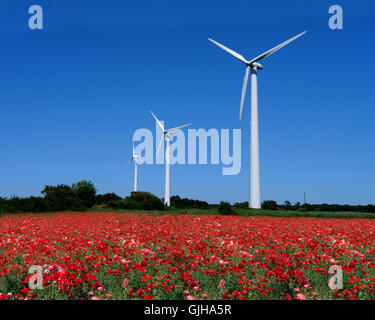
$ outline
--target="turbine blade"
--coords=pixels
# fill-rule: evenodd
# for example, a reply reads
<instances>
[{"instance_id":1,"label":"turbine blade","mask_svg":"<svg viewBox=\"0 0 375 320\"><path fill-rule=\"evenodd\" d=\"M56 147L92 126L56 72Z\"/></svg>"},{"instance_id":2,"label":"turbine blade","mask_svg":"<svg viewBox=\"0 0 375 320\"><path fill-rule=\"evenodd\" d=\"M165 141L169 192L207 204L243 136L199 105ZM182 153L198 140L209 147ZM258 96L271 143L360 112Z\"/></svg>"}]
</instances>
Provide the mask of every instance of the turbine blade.
<instances>
[{"instance_id":1,"label":"turbine blade","mask_svg":"<svg viewBox=\"0 0 375 320\"><path fill-rule=\"evenodd\" d=\"M129 167L130 164L133 159L133 155L128 162L126 166L126 168Z\"/></svg>"},{"instance_id":2,"label":"turbine blade","mask_svg":"<svg viewBox=\"0 0 375 320\"><path fill-rule=\"evenodd\" d=\"M238 59L246 64L249 62L241 55L232 50L225 46L209 38L208 40L210 41L221 48L222 49Z\"/></svg>"},{"instance_id":3,"label":"turbine blade","mask_svg":"<svg viewBox=\"0 0 375 320\"><path fill-rule=\"evenodd\" d=\"M243 108L246 92L248 80L250 67L251 66L247 66L246 69L245 75L243 83L241 98L240 113L239 120L240 122L242 118Z\"/></svg>"},{"instance_id":4,"label":"turbine blade","mask_svg":"<svg viewBox=\"0 0 375 320\"><path fill-rule=\"evenodd\" d=\"M133 140L132 148L133 154L132 152L133 156L133 158L135 154L134 147L134 142Z\"/></svg>"},{"instance_id":5,"label":"turbine blade","mask_svg":"<svg viewBox=\"0 0 375 320\"><path fill-rule=\"evenodd\" d=\"M263 59L267 57L273 53L277 51L291 42L295 40L306 33L308 31L305 31L301 33L280 44L277 46L263 53L250 61L249 64Z\"/></svg>"},{"instance_id":6,"label":"turbine blade","mask_svg":"<svg viewBox=\"0 0 375 320\"><path fill-rule=\"evenodd\" d=\"M172 128L167 130L167 132L171 132L177 129L178 129L189 126L192 124L190 123L188 124L187 124L180 126Z\"/></svg>"},{"instance_id":7,"label":"turbine blade","mask_svg":"<svg viewBox=\"0 0 375 320\"><path fill-rule=\"evenodd\" d=\"M150 112L155 119L160 128L163 130L164 133L165 131L164 127L161 123L153 113L151 110Z\"/></svg>"},{"instance_id":8,"label":"turbine blade","mask_svg":"<svg viewBox=\"0 0 375 320\"><path fill-rule=\"evenodd\" d=\"M165 138L164 133L161 139L157 150L156 157L158 157L162 144L164 141L164 136Z\"/></svg>"}]
</instances>

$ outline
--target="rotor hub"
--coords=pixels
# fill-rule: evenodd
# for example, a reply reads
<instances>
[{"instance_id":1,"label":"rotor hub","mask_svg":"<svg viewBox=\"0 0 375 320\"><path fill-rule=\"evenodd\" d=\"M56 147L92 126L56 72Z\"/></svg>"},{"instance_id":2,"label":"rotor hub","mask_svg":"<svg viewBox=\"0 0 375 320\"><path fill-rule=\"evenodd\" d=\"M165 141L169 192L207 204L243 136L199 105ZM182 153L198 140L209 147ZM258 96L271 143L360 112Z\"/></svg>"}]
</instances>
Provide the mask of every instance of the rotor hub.
<instances>
[{"instance_id":1,"label":"rotor hub","mask_svg":"<svg viewBox=\"0 0 375 320\"><path fill-rule=\"evenodd\" d=\"M260 63L254 62L251 64L251 68L258 70L262 70L263 68L263 67Z\"/></svg>"}]
</instances>

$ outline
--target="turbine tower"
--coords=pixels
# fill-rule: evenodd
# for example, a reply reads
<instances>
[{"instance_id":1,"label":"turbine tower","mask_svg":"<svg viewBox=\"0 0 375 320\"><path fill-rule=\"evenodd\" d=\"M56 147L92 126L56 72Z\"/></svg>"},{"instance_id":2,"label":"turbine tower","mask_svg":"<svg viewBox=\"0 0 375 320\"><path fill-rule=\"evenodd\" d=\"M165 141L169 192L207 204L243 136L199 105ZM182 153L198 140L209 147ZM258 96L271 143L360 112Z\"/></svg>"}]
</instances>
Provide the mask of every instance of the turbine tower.
<instances>
[{"instance_id":1,"label":"turbine tower","mask_svg":"<svg viewBox=\"0 0 375 320\"><path fill-rule=\"evenodd\" d=\"M307 32L305 31L265 52L251 60L247 60L241 55L221 44L211 39L208 39L213 43L239 60L246 64L246 69L242 89L239 120L241 121L247 85L250 70L251 68L251 107L250 136L251 134L250 143L250 195L249 206L250 208L261 209L260 184L259 146L258 113L258 100L257 77L257 71L263 69L263 66L258 61L262 60L301 36Z\"/></svg>"},{"instance_id":2,"label":"turbine tower","mask_svg":"<svg viewBox=\"0 0 375 320\"><path fill-rule=\"evenodd\" d=\"M165 184L164 203L165 205L170 206L170 147L169 149L170 143L170 137L173 133L175 129L176 130L191 125L191 123L187 124L177 127L166 130L165 129L163 125L157 118L153 113L154 112L150 111L152 115L163 132L163 135L160 141L157 151L157 155L158 155L164 139L166 140L165 161Z\"/></svg>"},{"instance_id":3,"label":"turbine tower","mask_svg":"<svg viewBox=\"0 0 375 320\"><path fill-rule=\"evenodd\" d=\"M134 164L134 192L137 192L137 182L138 160L141 159L141 156L135 154L134 147L134 142L133 144L133 149L132 156L127 164L126 168L127 167L128 167L133 160Z\"/></svg>"}]
</instances>

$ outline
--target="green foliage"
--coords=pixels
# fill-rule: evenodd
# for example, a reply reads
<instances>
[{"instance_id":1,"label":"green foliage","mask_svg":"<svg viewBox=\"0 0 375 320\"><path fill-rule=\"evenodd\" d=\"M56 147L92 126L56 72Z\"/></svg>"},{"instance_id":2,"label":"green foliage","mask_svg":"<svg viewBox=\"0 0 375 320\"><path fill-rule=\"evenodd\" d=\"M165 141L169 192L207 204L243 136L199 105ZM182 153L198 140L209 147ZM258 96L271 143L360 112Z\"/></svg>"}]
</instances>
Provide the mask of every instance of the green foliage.
<instances>
[{"instance_id":1,"label":"green foliage","mask_svg":"<svg viewBox=\"0 0 375 320\"><path fill-rule=\"evenodd\" d=\"M12 197L9 199L0 198L0 213L8 213L31 212L39 213L44 212L67 211L84 211L91 207L95 203L96 195L96 190L93 184L90 182L84 180L69 186L70 185L61 184L54 186L46 185L44 189L41 192L45 197L37 197L33 196L26 198Z\"/></svg>"},{"instance_id":2,"label":"green foliage","mask_svg":"<svg viewBox=\"0 0 375 320\"><path fill-rule=\"evenodd\" d=\"M320 210L327 212L333 212L334 210L334 208L329 205L325 203L324 203L320 205Z\"/></svg>"},{"instance_id":3,"label":"green foliage","mask_svg":"<svg viewBox=\"0 0 375 320\"><path fill-rule=\"evenodd\" d=\"M194 200L186 198L180 198L177 194L176 196L172 196L170 199L171 206L177 208L185 208L185 209L189 208L193 208L206 209L210 208L210 206L206 201Z\"/></svg>"},{"instance_id":4,"label":"green foliage","mask_svg":"<svg viewBox=\"0 0 375 320\"><path fill-rule=\"evenodd\" d=\"M36 197L32 196L28 198L11 197L10 199L4 199L0 200L0 213L6 213L29 212L46 212L46 203L42 197Z\"/></svg>"},{"instance_id":5,"label":"green foliage","mask_svg":"<svg viewBox=\"0 0 375 320\"><path fill-rule=\"evenodd\" d=\"M296 211L299 210L301 205L300 206L300 202L296 202L292 207L292 210Z\"/></svg>"},{"instance_id":6,"label":"green foliage","mask_svg":"<svg viewBox=\"0 0 375 320\"><path fill-rule=\"evenodd\" d=\"M96 195L95 204L106 204L106 205L111 202L120 200L123 199L114 193L105 193L107 194L100 195Z\"/></svg>"},{"instance_id":7,"label":"green foliage","mask_svg":"<svg viewBox=\"0 0 375 320\"><path fill-rule=\"evenodd\" d=\"M96 197L96 193L97 191L94 185L91 181L82 180L82 181L73 184L72 186L72 190L78 198L82 201L83 205L87 208L92 207L95 203Z\"/></svg>"},{"instance_id":8,"label":"green foliage","mask_svg":"<svg viewBox=\"0 0 375 320\"><path fill-rule=\"evenodd\" d=\"M24 212L43 212L47 211L47 204L45 200L41 197L37 197L31 196L31 197L27 199L23 199L24 201L24 205L21 211Z\"/></svg>"},{"instance_id":9,"label":"green foliage","mask_svg":"<svg viewBox=\"0 0 375 320\"><path fill-rule=\"evenodd\" d=\"M164 211L166 209L160 199L148 192L132 192L131 195L123 199L114 193L108 193L101 195L96 195L96 189L93 183L89 181L83 180L75 183L71 186L63 184L55 186L46 185L42 191L43 197L32 196L25 198L14 197L6 198L0 197L0 214L10 213L33 212L37 213L63 211L84 211L91 208L95 205L95 210L139 210ZM273 216L311 216L318 217L322 216L349 217L375 217L375 205L369 204L365 206L358 205L320 204L312 204L296 202L293 206L290 201L286 201L282 204L278 205L275 201L269 200L262 203L262 210L252 210L248 208L248 202L237 202L231 207L229 203L224 202L219 205L209 204L205 201L182 198L176 195L171 197L171 207L168 208L168 212L196 214L203 213L214 214L218 213L225 214L258 215L268 215L270 211L277 211L271 215Z\"/></svg>"},{"instance_id":10,"label":"green foliage","mask_svg":"<svg viewBox=\"0 0 375 320\"><path fill-rule=\"evenodd\" d=\"M284 208L287 210L291 210L292 208L291 202L289 201L285 201L284 204Z\"/></svg>"},{"instance_id":11,"label":"green foliage","mask_svg":"<svg viewBox=\"0 0 375 320\"><path fill-rule=\"evenodd\" d=\"M41 193L45 195L45 199L47 208L47 211L62 211L69 210L78 211L82 211L86 209L84 202L80 199L70 186L61 184L56 186L49 186L47 184Z\"/></svg>"},{"instance_id":12,"label":"green foliage","mask_svg":"<svg viewBox=\"0 0 375 320\"><path fill-rule=\"evenodd\" d=\"M364 212L373 213L375 213L375 205L374 205L368 204L370 205L364 206Z\"/></svg>"},{"instance_id":13,"label":"green foliage","mask_svg":"<svg viewBox=\"0 0 375 320\"><path fill-rule=\"evenodd\" d=\"M220 203L218 207L218 212L221 214L227 215L234 214L234 211L233 211L231 206L229 202L220 202Z\"/></svg>"},{"instance_id":14,"label":"green foliage","mask_svg":"<svg viewBox=\"0 0 375 320\"><path fill-rule=\"evenodd\" d=\"M131 192L131 195L128 197L127 198L131 199L137 202L142 202L146 200L155 199L161 200L154 195L148 192L142 192L139 191L135 192Z\"/></svg>"},{"instance_id":15,"label":"green foliage","mask_svg":"<svg viewBox=\"0 0 375 320\"><path fill-rule=\"evenodd\" d=\"M277 210L278 207L276 201L272 200L266 200L264 201L263 201L262 205L262 209L267 210Z\"/></svg>"},{"instance_id":16,"label":"green foliage","mask_svg":"<svg viewBox=\"0 0 375 320\"><path fill-rule=\"evenodd\" d=\"M1 198L0 201L0 213L14 213L18 212L17 207L16 208L14 199L18 199L16 201L20 198L12 197L11 199L7 199Z\"/></svg>"},{"instance_id":17,"label":"green foliage","mask_svg":"<svg viewBox=\"0 0 375 320\"><path fill-rule=\"evenodd\" d=\"M245 209L249 208L249 202L247 201L245 202L238 202L234 203L233 207Z\"/></svg>"},{"instance_id":18,"label":"green foliage","mask_svg":"<svg viewBox=\"0 0 375 320\"><path fill-rule=\"evenodd\" d=\"M148 192L132 192L131 195L121 200L110 201L107 205L107 207L115 209L119 209L152 210L164 210L164 206L161 200L152 194Z\"/></svg>"}]
</instances>

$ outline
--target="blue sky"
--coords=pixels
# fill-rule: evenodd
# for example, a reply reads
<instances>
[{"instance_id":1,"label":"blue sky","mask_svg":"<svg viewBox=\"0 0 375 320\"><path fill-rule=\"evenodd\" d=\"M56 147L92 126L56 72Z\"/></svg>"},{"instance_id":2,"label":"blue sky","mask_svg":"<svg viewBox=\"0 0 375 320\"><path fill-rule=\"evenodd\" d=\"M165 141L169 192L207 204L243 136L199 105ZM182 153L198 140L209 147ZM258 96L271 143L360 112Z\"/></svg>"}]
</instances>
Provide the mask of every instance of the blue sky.
<instances>
[{"instance_id":1,"label":"blue sky","mask_svg":"<svg viewBox=\"0 0 375 320\"><path fill-rule=\"evenodd\" d=\"M250 97L245 101L244 121L238 122L240 95L244 71L243 64L208 42L208 36L227 45L250 59L298 33L307 30L307 34L263 61L264 69L259 74L259 111L261 178L262 199L302 201L304 190L310 203L339 203L360 204L375 203L375 103L374 26L375 6L372 1L218 1L77 1L69 0L17 1L3 0L0 5L0 98L1 118L0 197L38 195L46 184L70 183L83 179L93 180L100 193L115 192L123 196L132 190L133 170L123 168L130 157L132 133L139 128L154 129L155 124L147 110L153 110L170 127L192 121L192 128L242 128L242 172L236 176L221 176L221 166L177 165L171 167L171 194L215 202L226 200L232 202L249 200L249 137ZM143 165L139 171L139 188L163 197L164 167L160 165ZM341 4L344 12L344 30L331 30L328 26L328 7L333 4ZM44 30L28 29L28 7L35 3L44 8Z\"/></svg>"}]
</instances>

